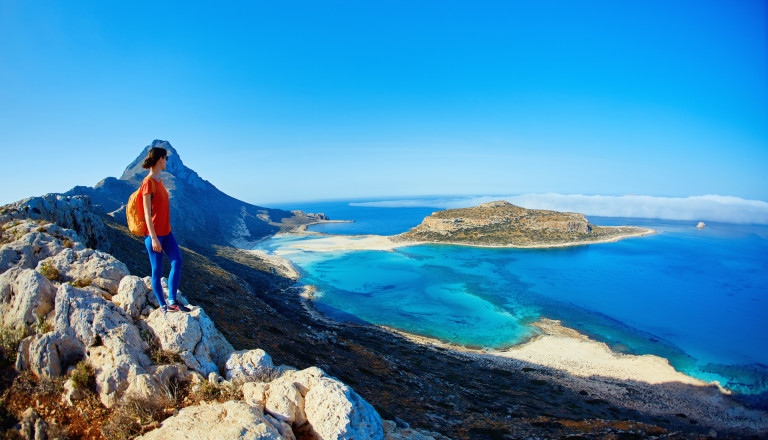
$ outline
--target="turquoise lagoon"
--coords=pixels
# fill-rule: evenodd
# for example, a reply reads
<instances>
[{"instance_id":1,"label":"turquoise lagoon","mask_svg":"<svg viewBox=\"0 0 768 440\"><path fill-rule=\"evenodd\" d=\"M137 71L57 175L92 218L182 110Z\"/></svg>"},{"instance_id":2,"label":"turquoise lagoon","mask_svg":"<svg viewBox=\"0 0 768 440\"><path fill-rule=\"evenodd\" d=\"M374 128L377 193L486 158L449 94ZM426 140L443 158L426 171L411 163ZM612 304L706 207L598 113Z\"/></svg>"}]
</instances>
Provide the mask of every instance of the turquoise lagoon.
<instances>
[{"instance_id":1,"label":"turquoise lagoon","mask_svg":"<svg viewBox=\"0 0 768 440\"><path fill-rule=\"evenodd\" d=\"M707 381L714 381L743 394L768 393L768 227L755 225L711 224L698 230L693 222L639 219L589 217L597 225L636 225L656 229L658 234L611 243L552 249L493 249L445 245L410 246L388 251L295 252L285 256L301 271L303 283L318 286L317 309L338 320L369 322L470 347L502 348L518 344L537 334L537 329L529 324L541 318L556 319L624 353L659 355L668 359L679 370ZM332 234L393 234L407 230L436 209L424 208L375 208L350 206L346 201L298 206L307 212L324 212L335 219L352 219L355 223L315 225L313 229ZM281 236L260 245L271 253L307 237Z\"/></svg>"}]
</instances>

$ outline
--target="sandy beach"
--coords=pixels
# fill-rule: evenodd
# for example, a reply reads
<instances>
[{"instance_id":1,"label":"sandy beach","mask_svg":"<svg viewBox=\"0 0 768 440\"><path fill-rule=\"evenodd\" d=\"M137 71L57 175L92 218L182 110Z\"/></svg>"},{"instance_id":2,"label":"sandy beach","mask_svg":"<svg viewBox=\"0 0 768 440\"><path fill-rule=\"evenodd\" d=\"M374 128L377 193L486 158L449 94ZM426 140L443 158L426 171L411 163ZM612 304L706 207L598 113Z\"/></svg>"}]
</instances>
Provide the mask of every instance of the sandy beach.
<instances>
[{"instance_id":1,"label":"sandy beach","mask_svg":"<svg viewBox=\"0 0 768 440\"><path fill-rule=\"evenodd\" d=\"M429 244L441 244L488 248L511 248L524 249L566 247L613 242L628 238L640 237L656 233L657 231L650 229L640 228L632 234L626 234L608 239L589 242L575 242L556 244L547 244L524 246L500 245L496 246L488 245L474 245L463 243L404 241L396 240L389 236L373 235L356 235L352 236L332 235L309 231L304 228L286 234L290 235L316 237L294 244L288 247L299 250L317 252L325 252L341 250L371 250L390 251L399 247ZM283 250L275 253L279 255L290 253Z\"/></svg>"},{"instance_id":2,"label":"sandy beach","mask_svg":"<svg viewBox=\"0 0 768 440\"><path fill-rule=\"evenodd\" d=\"M708 383L677 371L664 358L652 355L630 355L613 352L606 344L594 340L572 329L562 326L559 321L543 319L533 324L541 330L542 334L523 344L501 351L471 349L442 342L432 338L411 334L383 326L387 330L401 335L416 343L440 347L462 355L484 360L492 367L524 370L548 382L552 382L613 404L663 417L685 417L696 422L722 430L731 430L761 432L768 430L768 413L747 408L731 397L730 392L716 383Z\"/></svg>"}]
</instances>

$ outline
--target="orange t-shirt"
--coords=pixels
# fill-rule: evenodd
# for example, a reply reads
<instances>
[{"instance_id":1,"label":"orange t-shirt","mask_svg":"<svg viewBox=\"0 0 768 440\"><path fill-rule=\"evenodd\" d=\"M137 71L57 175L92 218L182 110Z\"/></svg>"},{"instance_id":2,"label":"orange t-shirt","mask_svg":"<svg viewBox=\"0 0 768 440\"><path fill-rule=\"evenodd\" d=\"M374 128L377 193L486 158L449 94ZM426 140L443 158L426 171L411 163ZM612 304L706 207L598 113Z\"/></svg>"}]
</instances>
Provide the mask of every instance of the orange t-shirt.
<instances>
[{"instance_id":1,"label":"orange t-shirt","mask_svg":"<svg viewBox=\"0 0 768 440\"><path fill-rule=\"evenodd\" d=\"M151 219L157 236L161 236L168 235L171 231L170 220L169 197L168 193L161 180L152 179L155 185L149 182L151 178L146 178L143 182L141 187L142 201L145 194L153 194L151 203L152 213ZM145 235L149 235L148 229ZM152 191L154 185L154 194Z\"/></svg>"}]
</instances>

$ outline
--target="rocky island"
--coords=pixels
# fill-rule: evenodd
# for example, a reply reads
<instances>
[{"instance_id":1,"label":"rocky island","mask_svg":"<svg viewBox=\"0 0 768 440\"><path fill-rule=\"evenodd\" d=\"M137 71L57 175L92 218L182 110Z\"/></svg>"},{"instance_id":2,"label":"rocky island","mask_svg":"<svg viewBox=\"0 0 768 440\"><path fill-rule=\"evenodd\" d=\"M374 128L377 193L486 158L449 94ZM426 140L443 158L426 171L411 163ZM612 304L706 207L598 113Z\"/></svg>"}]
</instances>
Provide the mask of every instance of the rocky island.
<instances>
[{"instance_id":1,"label":"rocky island","mask_svg":"<svg viewBox=\"0 0 768 440\"><path fill-rule=\"evenodd\" d=\"M652 234L654 230L630 226L596 226L590 223L583 214L531 209L527 209L502 201L496 201L469 208L451 209L436 212L425 218L421 224L407 232L392 237L393 241L427 243L440 243L492 247L514 247L523 248L546 247L557 247L615 241L625 238Z\"/></svg>"}]
</instances>

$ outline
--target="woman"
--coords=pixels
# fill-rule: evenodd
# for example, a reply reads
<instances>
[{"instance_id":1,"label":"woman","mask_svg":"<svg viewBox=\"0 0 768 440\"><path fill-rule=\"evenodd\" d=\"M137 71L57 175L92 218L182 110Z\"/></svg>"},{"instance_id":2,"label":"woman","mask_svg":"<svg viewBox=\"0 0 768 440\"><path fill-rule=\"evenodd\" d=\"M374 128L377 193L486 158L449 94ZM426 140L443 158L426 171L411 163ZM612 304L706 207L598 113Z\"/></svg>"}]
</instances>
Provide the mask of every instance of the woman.
<instances>
[{"instance_id":1,"label":"woman","mask_svg":"<svg viewBox=\"0 0 768 440\"><path fill-rule=\"evenodd\" d=\"M149 152L142 165L144 169L150 169L149 175L144 180L141 187L141 192L144 211L144 217L147 229L145 242L148 252L152 270L151 282L153 291L161 307L163 314L169 311L190 312L188 308L181 304L177 304L176 297L179 285L182 261L179 247L171 231L170 222L169 195L158 175L167 168L167 149L154 147ZM163 250L171 262L171 269L168 281L169 300L167 305L165 300L161 282L161 277L163 269Z\"/></svg>"}]
</instances>

